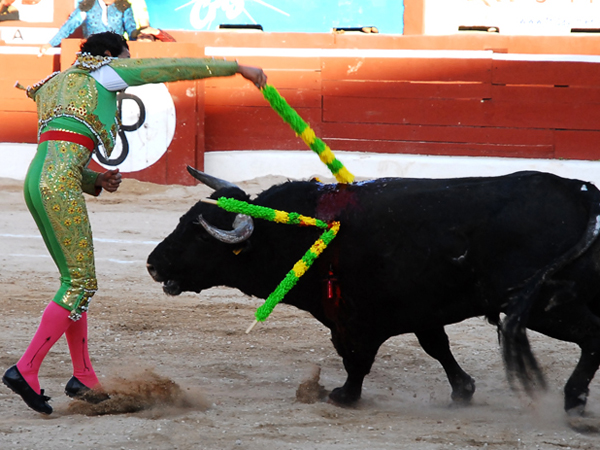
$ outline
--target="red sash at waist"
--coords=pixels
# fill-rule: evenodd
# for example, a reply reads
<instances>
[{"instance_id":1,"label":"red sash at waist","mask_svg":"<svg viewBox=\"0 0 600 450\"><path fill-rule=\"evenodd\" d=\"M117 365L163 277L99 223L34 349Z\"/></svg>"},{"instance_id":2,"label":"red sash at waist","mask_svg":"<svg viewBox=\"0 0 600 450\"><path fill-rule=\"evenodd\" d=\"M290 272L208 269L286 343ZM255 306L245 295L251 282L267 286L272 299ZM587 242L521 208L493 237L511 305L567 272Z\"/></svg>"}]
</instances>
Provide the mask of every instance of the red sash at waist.
<instances>
[{"instance_id":1,"label":"red sash at waist","mask_svg":"<svg viewBox=\"0 0 600 450\"><path fill-rule=\"evenodd\" d=\"M91 138L77 133L59 130L51 130L45 132L41 134L39 141L41 143L47 141L65 141L70 142L81 145L85 147L91 152L94 150L95 146L94 142Z\"/></svg>"}]
</instances>

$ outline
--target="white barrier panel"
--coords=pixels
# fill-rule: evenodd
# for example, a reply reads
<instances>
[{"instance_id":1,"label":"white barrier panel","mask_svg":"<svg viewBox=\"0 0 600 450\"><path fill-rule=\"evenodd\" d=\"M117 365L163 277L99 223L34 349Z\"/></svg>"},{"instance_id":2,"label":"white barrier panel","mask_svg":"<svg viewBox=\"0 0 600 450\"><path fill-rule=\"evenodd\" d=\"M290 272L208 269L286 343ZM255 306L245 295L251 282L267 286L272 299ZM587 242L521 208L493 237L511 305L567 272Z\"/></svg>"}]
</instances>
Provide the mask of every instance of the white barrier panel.
<instances>
[{"instance_id":1,"label":"white barrier panel","mask_svg":"<svg viewBox=\"0 0 600 450\"><path fill-rule=\"evenodd\" d=\"M496 176L524 170L535 170L548 172L569 178L575 178L590 181L600 187L600 162L596 161L486 157L439 156L423 155L389 154L333 151L337 158L359 179L368 179L384 177L429 178L447 178L477 176ZM205 171L210 174L233 182L237 182L268 175L280 175L295 179L307 179L314 175L327 180L334 179L327 168L312 151L243 151L209 152L205 154Z\"/></svg>"},{"instance_id":2,"label":"white barrier panel","mask_svg":"<svg viewBox=\"0 0 600 450\"><path fill-rule=\"evenodd\" d=\"M36 151L36 144L30 144L0 143L0 177L7 178L11 178L19 180L24 180L29 165Z\"/></svg>"},{"instance_id":3,"label":"white barrier panel","mask_svg":"<svg viewBox=\"0 0 600 450\"><path fill-rule=\"evenodd\" d=\"M532 35L536 36L569 35L572 28L600 28L600 2L592 0L426 0L425 5L424 17L425 35L444 35L457 33L461 26L476 26L495 27L499 29L500 34L513 35Z\"/></svg>"},{"instance_id":4,"label":"white barrier panel","mask_svg":"<svg viewBox=\"0 0 600 450\"><path fill-rule=\"evenodd\" d=\"M600 161L480 157L444 156L394 154L382 154L336 151L334 155L359 179L368 179L384 177L429 178L448 178L478 176L496 176L524 170L533 170L549 172L568 178L574 178L592 182L600 187ZM333 178L325 165L321 163L317 155L310 151L280 151L272 150L256 151L245 151L209 152L205 154L205 171L210 174L233 182L238 182L269 175L283 176L292 179L307 179L315 175L330 182ZM0 143L0 177L23 180L30 162L35 153L36 144L18 144Z\"/></svg>"}]
</instances>

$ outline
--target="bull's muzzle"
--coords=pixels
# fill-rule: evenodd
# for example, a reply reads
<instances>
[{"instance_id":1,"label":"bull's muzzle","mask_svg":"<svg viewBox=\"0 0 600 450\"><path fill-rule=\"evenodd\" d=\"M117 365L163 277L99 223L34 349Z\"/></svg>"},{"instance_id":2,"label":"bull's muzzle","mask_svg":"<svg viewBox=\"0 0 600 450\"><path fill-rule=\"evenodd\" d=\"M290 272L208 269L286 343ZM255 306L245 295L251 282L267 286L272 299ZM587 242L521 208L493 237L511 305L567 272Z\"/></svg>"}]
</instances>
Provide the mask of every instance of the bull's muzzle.
<instances>
[{"instance_id":1,"label":"bull's muzzle","mask_svg":"<svg viewBox=\"0 0 600 450\"><path fill-rule=\"evenodd\" d=\"M174 296L179 295L182 291L180 284L177 281L164 279L158 272L156 268L151 264L147 263L146 267L150 275L154 281L163 283L163 290L166 294Z\"/></svg>"},{"instance_id":2,"label":"bull's muzzle","mask_svg":"<svg viewBox=\"0 0 600 450\"><path fill-rule=\"evenodd\" d=\"M161 282L163 281L159 275L158 272L155 267L151 264L147 263L146 266L147 269L151 277L152 277L154 281Z\"/></svg>"}]
</instances>

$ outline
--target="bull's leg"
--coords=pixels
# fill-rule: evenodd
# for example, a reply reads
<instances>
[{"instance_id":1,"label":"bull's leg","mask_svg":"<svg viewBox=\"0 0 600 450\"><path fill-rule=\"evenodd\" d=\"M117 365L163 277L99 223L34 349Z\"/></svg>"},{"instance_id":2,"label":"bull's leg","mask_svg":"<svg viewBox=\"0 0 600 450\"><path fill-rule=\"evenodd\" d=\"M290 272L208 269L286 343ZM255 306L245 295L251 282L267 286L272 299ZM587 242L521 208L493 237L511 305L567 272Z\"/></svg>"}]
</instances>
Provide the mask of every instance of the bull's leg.
<instances>
[{"instance_id":1,"label":"bull's leg","mask_svg":"<svg viewBox=\"0 0 600 450\"><path fill-rule=\"evenodd\" d=\"M581 356L577 365L564 388L564 409L570 415L583 415L589 391L589 385L600 365L600 318L586 307L579 305L564 305L542 312L538 311L530 316L528 327L549 336L578 344L581 349Z\"/></svg>"},{"instance_id":2,"label":"bull's leg","mask_svg":"<svg viewBox=\"0 0 600 450\"><path fill-rule=\"evenodd\" d=\"M382 342L378 340L369 342L369 339L362 338L355 340L350 339L347 335L342 335L332 330L332 341L338 353L343 359L343 363L348 375L347 379L344 385L333 390L329 396L332 401L337 404L349 406L356 402L360 399L363 381L365 376L369 373L375 358L377 352Z\"/></svg>"},{"instance_id":3,"label":"bull's leg","mask_svg":"<svg viewBox=\"0 0 600 450\"><path fill-rule=\"evenodd\" d=\"M475 381L459 365L451 352L447 335L442 327L415 333L420 344L427 354L439 361L446 373L452 388L452 393L451 397L453 401L458 402L466 403L470 401L475 391Z\"/></svg>"},{"instance_id":4,"label":"bull's leg","mask_svg":"<svg viewBox=\"0 0 600 450\"><path fill-rule=\"evenodd\" d=\"M561 327L561 334L560 338L577 343L581 349L581 356L579 361L564 388L564 409L570 415L583 415L589 391L589 385L600 365L600 319L587 308L574 308L571 313L562 315L563 321L553 322Z\"/></svg>"},{"instance_id":5,"label":"bull's leg","mask_svg":"<svg viewBox=\"0 0 600 450\"><path fill-rule=\"evenodd\" d=\"M339 405L349 406L355 403L360 399L361 395L363 381L366 374L362 374L357 372L350 372L346 363L346 359L344 359L344 365L348 374L346 381L343 386L335 388L329 395L330 400Z\"/></svg>"},{"instance_id":6,"label":"bull's leg","mask_svg":"<svg viewBox=\"0 0 600 450\"><path fill-rule=\"evenodd\" d=\"M581 346L581 357L575 369L564 388L564 407L566 412L570 415L582 415L584 411L589 391L589 385L600 365L600 339L595 339Z\"/></svg>"}]
</instances>

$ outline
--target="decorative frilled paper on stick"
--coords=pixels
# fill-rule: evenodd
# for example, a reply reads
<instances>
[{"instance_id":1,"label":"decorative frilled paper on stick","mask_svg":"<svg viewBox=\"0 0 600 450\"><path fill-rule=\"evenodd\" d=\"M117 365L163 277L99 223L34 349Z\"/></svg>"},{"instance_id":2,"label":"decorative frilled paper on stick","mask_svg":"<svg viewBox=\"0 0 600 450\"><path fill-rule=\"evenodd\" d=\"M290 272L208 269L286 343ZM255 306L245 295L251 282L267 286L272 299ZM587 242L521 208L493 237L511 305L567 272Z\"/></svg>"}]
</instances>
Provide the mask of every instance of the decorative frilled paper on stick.
<instances>
[{"instance_id":1,"label":"decorative frilled paper on stick","mask_svg":"<svg viewBox=\"0 0 600 450\"><path fill-rule=\"evenodd\" d=\"M338 159L334 155L330 148L319 138L315 134L308 124L304 121L279 93L276 88L267 84L262 90L263 95L273 108L280 116L306 144L310 148L318 154L322 162L326 164L339 183L350 183L354 181L354 177Z\"/></svg>"},{"instance_id":2,"label":"decorative frilled paper on stick","mask_svg":"<svg viewBox=\"0 0 600 450\"><path fill-rule=\"evenodd\" d=\"M296 284L298 280L308 269L336 236L340 227L340 222L334 221L329 223L293 212L286 212L252 204L234 199L221 197L217 201L209 199L202 201L214 204L228 211L279 223L303 226L314 226L325 230L319 238L293 267L285 277L255 313L256 321L246 330L246 334L250 332L258 322L266 320L275 307ZM318 137L310 127L287 102L272 85L266 85L262 90L263 95L271 106L292 129L319 157L326 165L339 183L350 183L354 181L354 177L334 155L330 148Z\"/></svg>"},{"instance_id":3,"label":"decorative frilled paper on stick","mask_svg":"<svg viewBox=\"0 0 600 450\"><path fill-rule=\"evenodd\" d=\"M314 226L325 230L323 233L304 255L293 267L266 300L263 305L258 308L255 314L256 320L245 332L249 333L259 321L265 321L276 306L295 285L300 277L307 271L338 233L341 224L336 221L329 223L296 213L291 213L257 205L253 205L246 202L230 198L221 197L217 200L207 199L202 202L214 204L227 211L235 213L243 214L262 219L279 223L302 226Z\"/></svg>"}]
</instances>

